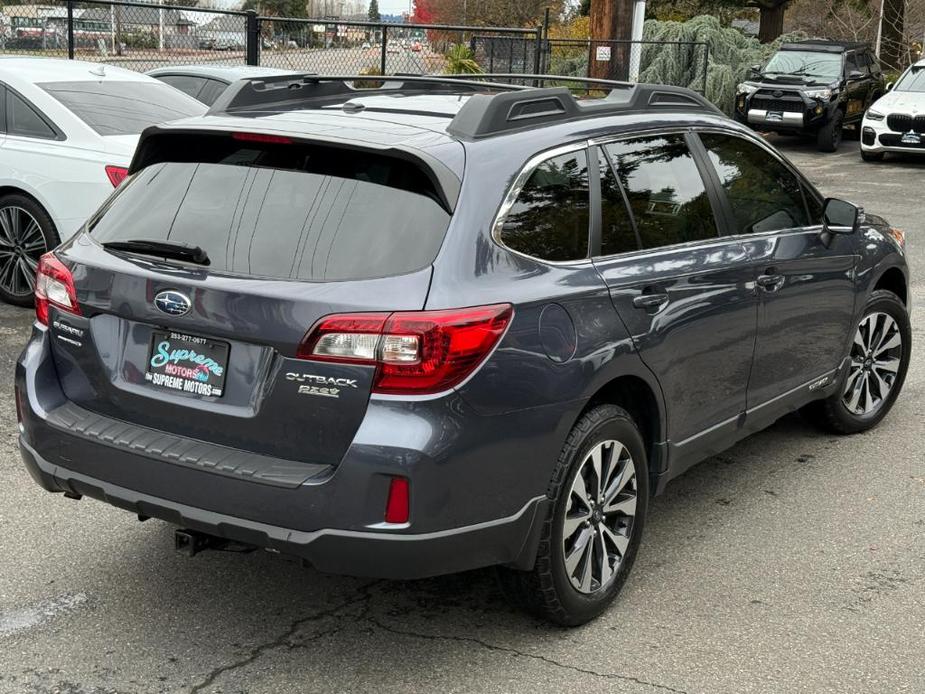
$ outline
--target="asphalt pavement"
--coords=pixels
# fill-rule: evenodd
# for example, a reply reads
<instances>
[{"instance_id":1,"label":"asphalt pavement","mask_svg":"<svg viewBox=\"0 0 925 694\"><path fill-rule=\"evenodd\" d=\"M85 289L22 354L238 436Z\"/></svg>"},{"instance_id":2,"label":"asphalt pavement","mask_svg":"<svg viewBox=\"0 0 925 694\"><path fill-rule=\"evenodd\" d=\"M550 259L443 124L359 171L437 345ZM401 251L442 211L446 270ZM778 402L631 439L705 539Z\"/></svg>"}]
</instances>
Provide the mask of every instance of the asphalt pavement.
<instances>
[{"instance_id":1,"label":"asphalt pavement","mask_svg":"<svg viewBox=\"0 0 925 694\"><path fill-rule=\"evenodd\" d=\"M810 145L783 138L773 139L827 194L854 200L906 230L913 272L914 356L903 393L889 417L874 432L846 438L819 433L792 416L685 473L654 503L639 559L620 599L602 618L580 629L564 630L543 625L507 606L489 570L416 582L371 581L325 575L270 553L206 553L190 559L173 552L173 527L155 520L140 523L128 513L91 500L77 502L43 492L32 482L20 463L12 393L13 365L30 331L31 312L0 305L0 379L7 385L0 412L0 692L82 694L180 692L268 693L295 692L589 692L733 694L761 693L925 693L925 330L925 286L919 273L925 265L925 160L862 164L852 141L834 155L817 154Z\"/></svg>"}]
</instances>

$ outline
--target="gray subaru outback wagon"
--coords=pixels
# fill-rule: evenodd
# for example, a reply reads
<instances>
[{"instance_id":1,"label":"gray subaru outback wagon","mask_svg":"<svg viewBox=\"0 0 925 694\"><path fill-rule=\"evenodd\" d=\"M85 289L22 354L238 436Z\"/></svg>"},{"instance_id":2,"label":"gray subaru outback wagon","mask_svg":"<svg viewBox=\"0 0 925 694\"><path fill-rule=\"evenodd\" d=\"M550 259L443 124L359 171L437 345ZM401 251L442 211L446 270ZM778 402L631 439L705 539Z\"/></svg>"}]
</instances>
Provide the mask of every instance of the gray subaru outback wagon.
<instances>
[{"instance_id":1,"label":"gray subaru outback wagon","mask_svg":"<svg viewBox=\"0 0 925 694\"><path fill-rule=\"evenodd\" d=\"M151 128L143 134L127 180L73 239L43 257L37 274L35 331L16 368L16 397L25 465L41 487L77 499L86 496L178 525L177 542L190 553L228 540L298 555L323 571L406 579L496 565L510 595L544 618L565 625L581 624L603 611L624 584L641 541L649 499L690 466L796 409L841 434L865 431L886 416L901 389L911 352L903 232L843 201L826 199L771 146L691 92L668 87L609 83L606 98L576 99L570 90L448 78L398 77L360 89L356 79L307 75L245 80L227 90L206 116Z\"/></svg>"}]
</instances>

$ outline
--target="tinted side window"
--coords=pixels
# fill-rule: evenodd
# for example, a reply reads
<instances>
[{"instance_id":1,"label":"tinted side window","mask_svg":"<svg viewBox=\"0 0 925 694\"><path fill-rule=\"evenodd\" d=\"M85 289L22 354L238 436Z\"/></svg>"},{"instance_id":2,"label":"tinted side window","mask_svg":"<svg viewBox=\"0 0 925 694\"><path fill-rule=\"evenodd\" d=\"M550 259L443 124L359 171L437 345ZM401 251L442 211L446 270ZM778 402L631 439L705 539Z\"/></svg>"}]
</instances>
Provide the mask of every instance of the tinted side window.
<instances>
[{"instance_id":1,"label":"tinted side window","mask_svg":"<svg viewBox=\"0 0 925 694\"><path fill-rule=\"evenodd\" d=\"M577 260L588 257L588 241L590 217L588 164L586 151L582 150L548 159L537 167L529 178L503 222L500 235L502 241L507 247L533 257L553 261Z\"/></svg>"},{"instance_id":2,"label":"tinted side window","mask_svg":"<svg viewBox=\"0 0 925 694\"><path fill-rule=\"evenodd\" d=\"M853 53L849 53L846 58L846 72L850 75L854 71L863 71L859 60L857 55Z\"/></svg>"},{"instance_id":3,"label":"tinted side window","mask_svg":"<svg viewBox=\"0 0 925 694\"><path fill-rule=\"evenodd\" d=\"M736 225L735 233L742 234L766 232L808 226L809 221L799 180L778 160L759 146L737 137L714 134L702 134L701 138L732 208Z\"/></svg>"},{"instance_id":4,"label":"tinted side window","mask_svg":"<svg viewBox=\"0 0 925 694\"><path fill-rule=\"evenodd\" d=\"M158 77L158 80L175 88L195 98L196 98L199 92L202 88L206 80L203 78L185 75L167 75Z\"/></svg>"},{"instance_id":5,"label":"tinted side window","mask_svg":"<svg viewBox=\"0 0 925 694\"><path fill-rule=\"evenodd\" d=\"M600 173L602 220L601 256L614 255L640 249L641 246L625 203L624 197L612 166L605 151L601 149L598 153Z\"/></svg>"},{"instance_id":6,"label":"tinted side window","mask_svg":"<svg viewBox=\"0 0 925 694\"><path fill-rule=\"evenodd\" d=\"M34 109L23 99L11 91L7 91L7 130L9 134L29 137L53 139L57 137L56 133Z\"/></svg>"},{"instance_id":7,"label":"tinted side window","mask_svg":"<svg viewBox=\"0 0 925 694\"><path fill-rule=\"evenodd\" d=\"M204 85L199 93L197 98L206 105L211 106L223 92L227 89L228 85L225 83L217 80L207 79Z\"/></svg>"},{"instance_id":8,"label":"tinted side window","mask_svg":"<svg viewBox=\"0 0 925 694\"><path fill-rule=\"evenodd\" d=\"M803 189L804 195L808 210L809 225L821 225L823 222L823 202L812 192L804 187Z\"/></svg>"},{"instance_id":9,"label":"tinted side window","mask_svg":"<svg viewBox=\"0 0 925 694\"><path fill-rule=\"evenodd\" d=\"M701 175L682 135L656 135L611 143L606 148L614 162L619 180L626 192L644 249L653 248L717 237L717 229L713 212Z\"/></svg>"}]
</instances>

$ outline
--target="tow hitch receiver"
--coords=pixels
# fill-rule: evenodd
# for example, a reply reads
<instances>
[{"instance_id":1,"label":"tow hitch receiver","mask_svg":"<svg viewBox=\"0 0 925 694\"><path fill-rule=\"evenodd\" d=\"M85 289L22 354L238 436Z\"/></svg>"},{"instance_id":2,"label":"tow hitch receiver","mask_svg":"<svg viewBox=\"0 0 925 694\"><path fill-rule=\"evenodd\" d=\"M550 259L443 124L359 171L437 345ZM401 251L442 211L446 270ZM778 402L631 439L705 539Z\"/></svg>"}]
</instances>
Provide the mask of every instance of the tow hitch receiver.
<instances>
[{"instance_id":1,"label":"tow hitch receiver","mask_svg":"<svg viewBox=\"0 0 925 694\"><path fill-rule=\"evenodd\" d=\"M253 551L255 547L219 537L187 529L177 529L175 533L175 550L191 558L199 553L209 549L214 550L244 553Z\"/></svg>"},{"instance_id":2,"label":"tow hitch receiver","mask_svg":"<svg viewBox=\"0 0 925 694\"><path fill-rule=\"evenodd\" d=\"M181 529L175 531L175 550L190 557L213 546L214 542L217 538L196 531Z\"/></svg>"}]
</instances>

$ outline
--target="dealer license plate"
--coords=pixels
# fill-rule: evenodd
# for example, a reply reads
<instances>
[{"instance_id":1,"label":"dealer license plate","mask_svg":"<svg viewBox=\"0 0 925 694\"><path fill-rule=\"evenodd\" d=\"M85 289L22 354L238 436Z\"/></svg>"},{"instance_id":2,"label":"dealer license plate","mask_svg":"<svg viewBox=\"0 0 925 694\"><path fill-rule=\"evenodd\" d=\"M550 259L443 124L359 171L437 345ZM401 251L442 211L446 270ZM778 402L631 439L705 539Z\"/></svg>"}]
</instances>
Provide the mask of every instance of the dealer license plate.
<instances>
[{"instance_id":1,"label":"dealer license plate","mask_svg":"<svg viewBox=\"0 0 925 694\"><path fill-rule=\"evenodd\" d=\"M230 348L227 343L171 331L154 331L145 374L145 381L152 386L203 397L219 397L223 395Z\"/></svg>"}]
</instances>

